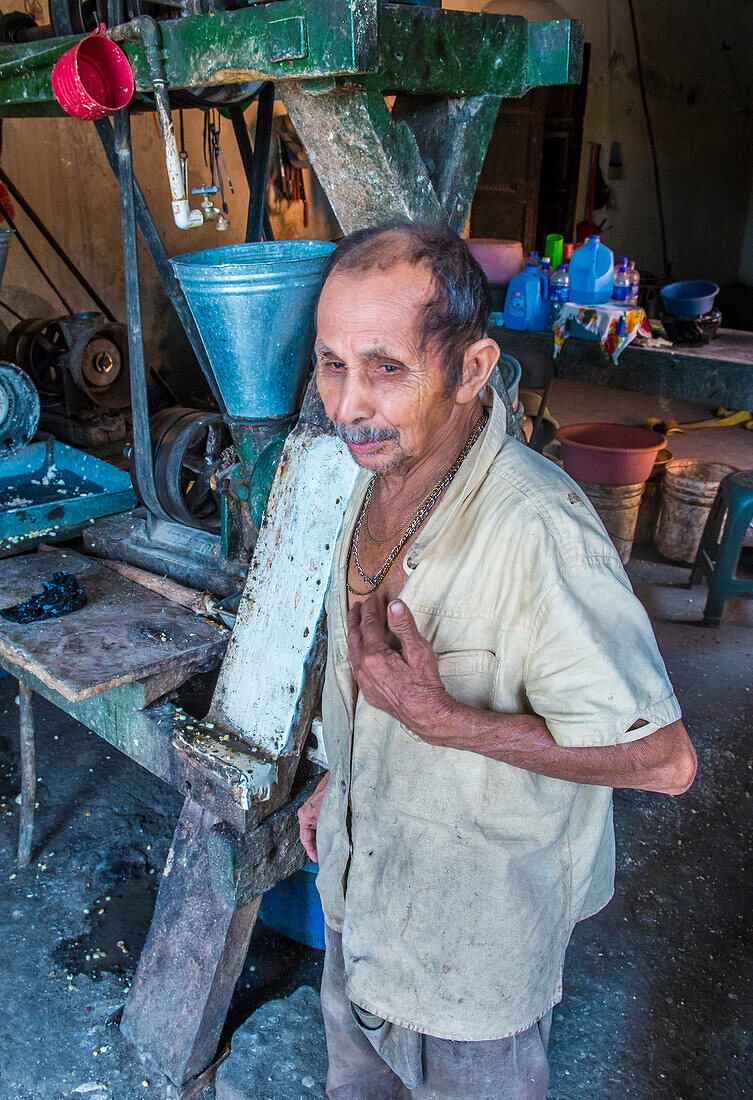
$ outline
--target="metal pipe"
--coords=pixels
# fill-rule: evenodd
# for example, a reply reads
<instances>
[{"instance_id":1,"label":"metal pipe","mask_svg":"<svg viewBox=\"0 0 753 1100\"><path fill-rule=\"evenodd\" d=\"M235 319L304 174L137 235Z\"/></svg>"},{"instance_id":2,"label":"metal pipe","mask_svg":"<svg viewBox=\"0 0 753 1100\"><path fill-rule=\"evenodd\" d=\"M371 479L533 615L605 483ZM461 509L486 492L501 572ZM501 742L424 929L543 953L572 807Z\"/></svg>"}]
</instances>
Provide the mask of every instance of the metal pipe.
<instances>
[{"instance_id":1,"label":"metal pipe","mask_svg":"<svg viewBox=\"0 0 753 1100\"><path fill-rule=\"evenodd\" d=\"M130 126L130 111L127 107L115 114L115 148L117 157L121 204L121 217L123 241L132 416L134 469L136 488L144 504L158 518L170 520L159 501L155 482L149 419L147 371L144 352L138 264L136 214Z\"/></svg>"},{"instance_id":2,"label":"metal pipe","mask_svg":"<svg viewBox=\"0 0 753 1100\"><path fill-rule=\"evenodd\" d=\"M0 179L6 186L9 192L36 228L104 315L112 322L116 320L115 316L107 306L78 268L70 259L51 232L47 228L9 178L0 167Z\"/></svg>"},{"instance_id":3,"label":"metal pipe","mask_svg":"<svg viewBox=\"0 0 753 1100\"><path fill-rule=\"evenodd\" d=\"M170 264L164 245L140 186L134 175L134 190L136 217L139 228L156 269L163 289L174 307L212 394L221 412L225 413L225 404L215 379L201 335ZM112 125L107 118L94 122L106 156L117 179L119 172Z\"/></svg>"},{"instance_id":4,"label":"metal pipe","mask_svg":"<svg viewBox=\"0 0 753 1100\"><path fill-rule=\"evenodd\" d=\"M184 185L182 167L170 110L161 30L156 20L145 14L127 23L119 25L107 33L112 41L132 41L140 37L144 47L153 87L155 105L163 143L168 177L171 191L173 215L176 226L181 229L197 228L205 223L201 209L191 209Z\"/></svg>"}]
</instances>

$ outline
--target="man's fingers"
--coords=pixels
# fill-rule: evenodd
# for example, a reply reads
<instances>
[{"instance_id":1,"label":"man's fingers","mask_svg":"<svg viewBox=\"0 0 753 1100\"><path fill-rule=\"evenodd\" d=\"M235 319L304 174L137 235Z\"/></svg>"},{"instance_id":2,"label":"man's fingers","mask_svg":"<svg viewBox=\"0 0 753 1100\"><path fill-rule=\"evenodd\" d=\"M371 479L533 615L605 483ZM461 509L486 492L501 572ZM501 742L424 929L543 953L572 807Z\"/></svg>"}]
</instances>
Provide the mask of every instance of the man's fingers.
<instances>
[{"instance_id":1,"label":"man's fingers","mask_svg":"<svg viewBox=\"0 0 753 1100\"><path fill-rule=\"evenodd\" d=\"M309 827L305 829L301 829L300 837L302 845L308 856L313 862L318 863L318 852L316 844L316 830Z\"/></svg>"},{"instance_id":2,"label":"man's fingers","mask_svg":"<svg viewBox=\"0 0 753 1100\"><path fill-rule=\"evenodd\" d=\"M407 605L402 600L396 599L389 603L387 610L387 624L400 641L404 658L410 663L415 659L425 654L428 643L419 632L412 614Z\"/></svg>"},{"instance_id":3,"label":"man's fingers","mask_svg":"<svg viewBox=\"0 0 753 1100\"><path fill-rule=\"evenodd\" d=\"M318 813L315 817L307 803L298 810L300 840L309 858L315 862L318 862L318 856L316 844L316 832L318 820Z\"/></svg>"},{"instance_id":4,"label":"man's fingers","mask_svg":"<svg viewBox=\"0 0 753 1100\"><path fill-rule=\"evenodd\" d=\"M383 606L378 597L374 594L363 603L361 609L361 633L364 649L368 652L377 652L388 649L385 631L386 623Z\"/></svg>"}]
</instances>

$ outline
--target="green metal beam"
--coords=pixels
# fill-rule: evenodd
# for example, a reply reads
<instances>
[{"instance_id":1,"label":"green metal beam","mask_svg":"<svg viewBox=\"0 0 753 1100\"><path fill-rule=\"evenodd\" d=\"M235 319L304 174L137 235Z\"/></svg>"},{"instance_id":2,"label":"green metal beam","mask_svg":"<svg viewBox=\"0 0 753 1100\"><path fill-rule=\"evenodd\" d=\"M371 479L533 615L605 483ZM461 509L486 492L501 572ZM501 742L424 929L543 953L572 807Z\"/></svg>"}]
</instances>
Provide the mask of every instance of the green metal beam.
<instances>
[{"instance_id":1,"label":"green metal beam","mask_svg":"<svg viewBox=\"0 0 753 1100\"><path fill-rule=\"evenodd\" d=\"M520 96L532 86L573 82L580 80L583 30L580 22L565 20L530 25L520 16L481 14L403 5L377 4L376 0L279 0L234 11L193 16L161 23L170 89L218 85L250 80L318 82L325 80L359 84L373 92L455 96L487 95ZM0 47L0 116L61 114L52 94L50 76L55 60L78 39L63 39ZM123 46L134 70L137 92L150 91L149 73L143 46L129 43Z\"/></svg>"}]
</instances>

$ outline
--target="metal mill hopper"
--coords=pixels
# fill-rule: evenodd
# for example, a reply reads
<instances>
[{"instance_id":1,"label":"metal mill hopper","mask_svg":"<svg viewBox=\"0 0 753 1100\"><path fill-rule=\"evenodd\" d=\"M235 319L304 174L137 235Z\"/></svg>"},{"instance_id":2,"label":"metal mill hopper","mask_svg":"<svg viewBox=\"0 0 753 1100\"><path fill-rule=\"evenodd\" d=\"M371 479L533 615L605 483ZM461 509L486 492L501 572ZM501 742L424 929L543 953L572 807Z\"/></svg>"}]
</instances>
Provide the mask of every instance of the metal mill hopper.
<instances>
[{"instance_id":1,"label":"metal mill hopper","mask_svg":"<svg viewBox=\"0 0 753 1100\"><path fill-rule=\"evenodd\" d=\"M335 245L309 239L229 245L200 251L174 258L172 265L202 337L225 408L226 417L247 478L254 464L273 437L285 436L300 407L314 341L314 311L326 259Z\"/></svg>"}]
</instances>

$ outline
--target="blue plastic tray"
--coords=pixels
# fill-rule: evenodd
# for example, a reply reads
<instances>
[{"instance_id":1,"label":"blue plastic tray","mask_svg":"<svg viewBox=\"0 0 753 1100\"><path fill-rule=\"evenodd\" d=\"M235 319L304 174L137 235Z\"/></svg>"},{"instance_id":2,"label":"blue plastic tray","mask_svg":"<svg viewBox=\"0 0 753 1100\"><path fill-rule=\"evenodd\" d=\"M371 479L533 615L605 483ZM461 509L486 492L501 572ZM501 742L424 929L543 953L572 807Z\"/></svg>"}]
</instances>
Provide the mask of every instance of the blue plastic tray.
<instances>
[{"instance_id":1,"label":"blue plastic tray","mask_svg":"<svg viewBox=\"0 0 753 1100\"><path fill-rule=\"evenodd\" d=\"M32 444L0 462L0 557L26 549L34 542L72 536L92 519L132 509L138 504L129 474L103 461L58 441L49 441Z\"/></svg>"}]
</instances>

